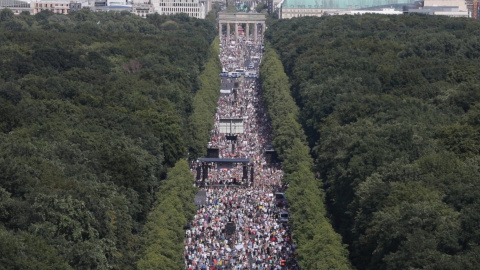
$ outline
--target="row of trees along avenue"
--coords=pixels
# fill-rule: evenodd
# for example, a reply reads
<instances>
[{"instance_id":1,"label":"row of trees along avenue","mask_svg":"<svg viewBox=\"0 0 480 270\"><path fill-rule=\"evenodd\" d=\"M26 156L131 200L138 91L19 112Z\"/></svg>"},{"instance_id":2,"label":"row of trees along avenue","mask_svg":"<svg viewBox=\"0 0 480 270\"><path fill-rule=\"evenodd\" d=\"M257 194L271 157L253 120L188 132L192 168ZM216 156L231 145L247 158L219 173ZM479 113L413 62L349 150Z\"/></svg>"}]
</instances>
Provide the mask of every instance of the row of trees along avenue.
<instances>
[{"instance_id":1,"label":"row of trees along avenue","mask_svg":"<svg viewBox=\"0 0 480 270\"><path fill-rule=\"evenodd\" d=\"M272 125L273 144L282 162L285 175L283 181L289 184L287 196L291 205L290 209L292 220L293 231L292 235L297 244L297 248L300 264L304 269L350 269L348 259L348 252L342 244L340 235L336 234L326 216L324 205L324 194L320 180L316 178L312 170L313 164L306 141L305 135L298 120L299 110L294 100L290 94L288 78L276 53L273 49L268 48L262 60L260 69L262 93Z\"/></svg>"},{"instance_id":2,"label":"row of trees along avenue","mask_svg":"<svg viewBox=\"0 0 480 270\"><path fill-rule=\"evenodd\" d=\"M207 142L201 137L191 136L191 121L196 121L192 113L202 109L195 95L205 85L219 91L214 81L218 79L219 65L208 60L219 56L210 46L216 34L214 25L207 21L190 18L185 15L169 16L152 15L144 19L126 12L96 13L84 10L65 15L42 12L33 16L23 14L16 16L9 9L0 10L0 269L135 269L140 256L144 265L148 265L150 251L155 249L155 242L144 241L141 236L145 222L149 221L145 235L161 226L162 240L181 241L178 233L192 214L192 206L185 203L193 198L187 179L194 181L182 161L169 174L169 180L160 185L169 168L188 155L188 150ZM164 256L178 251L178 243L164 246L173 250L157 255ZM199 75L206 70L216 74L208 81ZM166 212L154 212L147 218L154 205ZM167 220L154 220L160 215L172 218ZM171 187L174 181L182 186Z\"/></svg>"},{"instance_id":3,"label":"row of trees along avenue","mask_svg":"<svg viewBox=\"0 0 480 270\"><path fill-rule=\"evenodd\" d=\"M292 94L300 108L299 117L304 128L315 159L314 167L324 182L327 206L335 227L349 247L351 262L359 269L477 269L480 262L480 231L478 225L480 218L480 63L480 21L463 18L451 18L440 16L399 16L366 15L362 16L335 16L323 18L301 18L277 21L269 26L266 37L278 54L290 79ZM302 138L283 142L287 146L300 142ZM275 111L268 107L275 127ZM291 153L276 144L281 154ZM304 199L292 198L295 203ZM287 171L290 162L284 162ZM286 123L293 120L283 117ZM266 94L267 100L274 95Z\"/></svg>"},{"instance_id":4,"label":"row of trees along avenue","mask_svg":"<svg viewBox=\"0 0 480 270\"><path fill-rule=\"evenodd\" d=\"M194 196L198 192L198 188L194 187L194 177L190 170L189 164L184 160L180 160L172 170L168 172L166 180L162 182L158 192L155 209L149 217L143 233L141 249L141 259L138 264L138 270L163 269L167 270L184 269L184 226L193 219L197 209L193 201ZM191 131L193 140L189 151L192 157L204 156L206 151L205 145L209 138L210 131L213 127L213 122L216 106L216 102L219 98L220 80L218 75L221 70L221 65L219 59L219 41L217 37L211 44L209 58L200 77L201 87L196 93L192 103L193 111L190 117L192 127Z\"/></svg>"}]
</instances>

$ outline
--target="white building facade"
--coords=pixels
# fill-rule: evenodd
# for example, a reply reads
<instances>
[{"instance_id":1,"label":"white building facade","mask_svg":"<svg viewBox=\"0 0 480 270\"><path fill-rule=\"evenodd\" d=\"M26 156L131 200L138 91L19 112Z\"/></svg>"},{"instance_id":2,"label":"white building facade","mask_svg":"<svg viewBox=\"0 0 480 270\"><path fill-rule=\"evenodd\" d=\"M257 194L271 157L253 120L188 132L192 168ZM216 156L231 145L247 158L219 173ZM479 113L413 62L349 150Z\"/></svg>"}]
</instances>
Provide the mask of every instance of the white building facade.
<instances>
[{"instance_id":1,"label":"white building facade","mask_svg":"<svg viewBox=\"0 0 480 270\"><path fill-rule=\"evenodd\" d=\"M157 13L161 15L171 15L175 14L184 13L188 15L189 17L193 17L201 19L205 19L206 15L208 12L208 5L207 1L193 0L151 0L151 5L152 3L154 13Z\"/></svg>"},{"instance_id":2,"label":"white building facade","mask_svg":"<svg viewBox=\"0 0 480 270\"><path fill-rule=\"evenodd\" d=\"M82 7L82 3L77 1L65 0L32 0L34 1L26 0L0 0L0 9L7 8L11 10L15 14L19 14L23 12L29 12L32 16L44 10L48 10L54 13L59 14L68 14L73 11L80 10Z\"/></svg>"},{"instance_id":3,"label":"white building facade","mask_svg":"<svg viewBox=\"0 0 480 270\"><path fill-rule=\"evenodd\" d=\"M68 14L73 11L79 10L83 8L89 8L95 11L120 11L127 10L141 17L145 17L149 14L157 13L161 15L170 15L184 13L191 17L204 19L211 8L211 0L141 0L132 2L128 0L98 0L94 1L82 0L0 0L0 9L7 8L11 9L14 14L19 14L25 11L33 15L44 10L48 10L58 14Z\"/></svg>"}]
</instances>

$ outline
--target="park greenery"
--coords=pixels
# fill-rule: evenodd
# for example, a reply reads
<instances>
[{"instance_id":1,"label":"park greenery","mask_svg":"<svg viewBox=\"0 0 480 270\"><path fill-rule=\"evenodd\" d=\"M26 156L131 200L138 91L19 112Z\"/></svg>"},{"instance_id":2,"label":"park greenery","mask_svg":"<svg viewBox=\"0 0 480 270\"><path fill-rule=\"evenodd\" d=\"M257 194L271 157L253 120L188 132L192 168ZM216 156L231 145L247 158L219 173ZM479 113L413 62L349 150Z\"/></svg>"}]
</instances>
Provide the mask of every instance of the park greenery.
<instances>
[{"instance_id":1,"label":"park greenery","mask_svg":"<svg viewBox=\"0 0 480 270\"><path fill-rule=\"evenodd\" d=\"M190 116L190 138L192 138L189 149L190 157L192 160L198 157L205 157L207 152L206 144L210 139L210 133L214 126L214 121L213 121L217 106L217 102L220 96L220 92L219 89L221 88L219 74L222 69L219 57L218 56L220 52L218 36L210 46L210 56L205 65L205 68L199 78L201 82L201 86L194 96L192 103L192 113Z\"/></svg>"},{"instance_id":2,"label":"park greenery","mask_svg":"<svg viewBox=\"0 0 480 270\"><path fill-rule=\"evenodd\" d=\"M137 266L138 270L161 269L169 270L178 269L184 269L183 259L184 249L184 227L194 216L197 209L193 200L198 190L194 185L194 177L190 170L188 162L182 159L168 172L166 180L162 181L157 192L154 209L150 214L142 234L140 249L142 254ZM211 44L209 57L199 78L201 83L200 89L196 92L192 102L192 113L190 117L190 135L193 139L189 149L192 158L206 155L205 143L209 140L210 132L213 128L213 119L216 109L216 103L219 97L220 82L218 74L221 69L219 58L219 41L217 37Z\"/></svg>"},{"instance_id":3,"label":"park greenery","mask_svg":"<svg viewBox=\"0 0 480 270\"><path fill-rule=\"evenodd\" d=\"M198 127L190 121L212 121L211 108L218 97L209 91L219 89L218 49L211 48L217 31L211 23L182 15L170 16L153 15L143 19L127 12L97 13L83 10L67 15L60 15L45 11L32 16L27 14L15 15L8 9L0 10L0 269L135 269L138 265L145 269L159 260L177 264L181 259L179 232L192 216L193 189L189 181L193 181L185 161L178 161L201 152L199 145L205 146L208 138L191 130ZM157 250L158 240L169 242L153 259L151 252ZM147 236L160 232L162 238L154 239Z\"/></svg>"},{"instance_id":4,"label":"park greenery","mask_svg":"<svg viewBox=\"0 0 480 270\"><path fill-rule=\"evenodd\" d=\"M138 267L139 270L146 270L153 269L157 270L166 269L164 270L184 269L183 257L184 249L184 227L195 215L197 208L193 202L193 198L198 190L194 185L194 178L190 170L188 162L184 160L180 160L168 173L166 180L162 182L159 188L156 202L155 209L148 218L148 222L146 223L142 239L143 257L139 260Z\"/></svg>"},{"instance_id":5,"label":"park greenery","mask_svg":"<svg viewBox=\"0 0 480 270\"><path fill-rule=\"evenodd\" d=\"M15 15L5 8L0 15L0 269L183 269L183 228L195 213L193 179L187 160L205 155L220 88L219 73L221 69L213 12L203 21L183 15L167 16L153 15L143 19L129 13L94 13L84 9L65 16L46 11L32 16L25 14ZM283 165L292 219L293 233L301 266L305 269L477 269L480 262L480 184L480 45L480 23L475 20L434 16L398 16L364 15L268 21L267 50L260 68L263 95L273 127L273 144Z\"/></svg>"},{"instance_id":6,"label":"park greenery","mask_svg":"<svg viewBox=\"0 0 480 270\"><path fill-rule=\"evenodd\" d=\"M217 22L218 11L219 13L221 9L221 7L218 2L216 3L212 3L212 9L211 11L207 13L205 20L209 22L213 25L215 25Z\"/></svg>"},{"instance_id":7,"label":"park greenery","mask_svg":"<svg viewBox=\"0 0 480 270\"><path fill-rule=\"evenodd\" d=\"M312 235L307 240L309 229L322 226L319 221L306 228L309 220L306 214L317 207L318 216L325 214L313 201L322 201L322 194L314 188L322 186L314 180L295 181L310 176L310 165L306 153L301 153L303 138L297 128L296 117L301 121L314 161L312 166L324 185L328 215L349 248L350 260L357 269L477 269L480 262L480 231L478 227L480 208L480 60L480 22L476 20L438 16L399 16L365 15L361 16L337 16L318 18L311 17L277 21L269 25L265 37L278 54L289 78L288 82L277 75L282 70L270 71L272 51L266 54L262 72L264 95L268 105L276 99L274 109L269 105L269 113L273 123L275 146L284 160L287 181L292 183L289 193L292 198L293 222L301 256L304 248L310 247L308 255L317 255L309 245L322 244L321 235ZM291 86L290 91L300 108L299 112L282 97L268 88L280 89L289 82ZM318 197L305 201L306 196ZM276 76L275 80L266 76Z\"/></svg>"},{"instance_id":8,"label":"park greenery","mask_svg":"<svg viewBox=\"0 0 480 270\"><path fill-rule=\"evenodd\" d=\"M334 231L332 226L327 218L324 203L324 194L320 180L316 178L313 170L313 161L309 153L309 149L306 142L306 137L299 122L299 110L290 93L288 78L284 71L283 66L276 52L272 49L268 48L260 67L262 93L272 125L273 145L283 163L284 176L283 181L288 184L287 197L291 205L290 210L293 230L292 235L297 245L298 258L302 269L350 269L350 264L348 260L348 252L342 244L341 236Z\"/></svg>"}]
</instances>

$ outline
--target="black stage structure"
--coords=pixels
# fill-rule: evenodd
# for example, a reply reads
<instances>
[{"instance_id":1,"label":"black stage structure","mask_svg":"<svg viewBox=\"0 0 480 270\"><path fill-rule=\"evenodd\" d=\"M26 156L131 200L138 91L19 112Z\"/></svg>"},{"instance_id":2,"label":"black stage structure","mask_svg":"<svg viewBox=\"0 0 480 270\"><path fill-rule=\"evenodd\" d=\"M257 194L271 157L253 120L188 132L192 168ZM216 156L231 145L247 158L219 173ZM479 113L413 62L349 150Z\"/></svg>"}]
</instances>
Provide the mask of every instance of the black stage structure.
<instances>
[{"instance_id":1,"label":"black stage structure","mask_svg":"<svg viewBox=\"0 0 480 270\"><path fill-rule=\"evenodd\" d=\"M254 166L250 163L250 159L234 158L199 158L198 162L196 170L197 170L196 181L197 186L201 187L205 187L206 185L205 181L208 177L209 170L213 167L213 163L216 163L217 168L230 168L234 165L241 163L243 168L243 176L241 182L248 186L249 181L252 186L254 182ZM238 187L243 186L234 179L232 187ZM209 185L209 187L223 187L227 186L223 184L221 185ZM250 182L248 177L248 170L250 168Z\"/></svg>"}]
</instances>

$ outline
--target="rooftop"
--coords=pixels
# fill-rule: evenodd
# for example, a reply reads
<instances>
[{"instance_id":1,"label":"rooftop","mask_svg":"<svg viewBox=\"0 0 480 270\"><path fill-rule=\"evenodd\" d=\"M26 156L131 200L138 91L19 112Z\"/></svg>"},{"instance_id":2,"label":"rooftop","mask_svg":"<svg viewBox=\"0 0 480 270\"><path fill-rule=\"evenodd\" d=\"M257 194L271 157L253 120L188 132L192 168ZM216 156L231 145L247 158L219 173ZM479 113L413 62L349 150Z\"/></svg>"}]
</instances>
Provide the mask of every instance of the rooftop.
<instances>
[{"instance_id":1,"label":"rooftop","mask_svg":"<svg viewBox=\"0 0 480 270\"><path fill-rule=\"evenodd\" d=\"M389 5L406 4L414 1L412 0L342 0L338 1L330 0L285 0L282 5L282 8L293 8L316 9L356 9L372 7Z\"/></svg>"}]
</instances>

